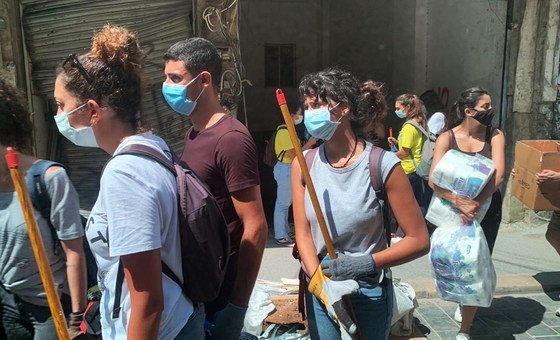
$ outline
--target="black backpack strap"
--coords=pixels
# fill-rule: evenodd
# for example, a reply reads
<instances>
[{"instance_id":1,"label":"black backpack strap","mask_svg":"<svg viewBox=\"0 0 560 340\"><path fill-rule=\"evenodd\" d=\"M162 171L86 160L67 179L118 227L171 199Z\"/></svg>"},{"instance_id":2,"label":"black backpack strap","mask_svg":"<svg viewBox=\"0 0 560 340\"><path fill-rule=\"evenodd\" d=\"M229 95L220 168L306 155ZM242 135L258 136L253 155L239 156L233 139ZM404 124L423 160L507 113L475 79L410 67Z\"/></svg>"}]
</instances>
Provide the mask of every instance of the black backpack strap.
<instances>
[{"instance_id":1,"label":"black backpack strap","mask_svg":"<svg viewBox=\"0 0 560 340\"><path fill-rule=\"evenodd\" d=\"M40 160L33 164L27 171L26 182L29 192L30 198L34 207L41 215L46 220L52 235L54 249L53 250L54 254L58 256L60 253L60 243L54 226L51 221L51 209L52 201L47 188L45 174L50 167L57 166L64 168L62 164L48 160Z\"/></svg>"},{"instance_id":2,"label":"black backpack strap","mask_svg":"<svg viewBox=\"0 0 560 340\"><path fill-rule=\"evenodd\" d=\"M173 160L167 159L160 151L148 146L140 144L132 144L125 147L117 154L112 157L105 165L105 166L115 157L122 155L134 155L154 160L163 166L175 176L177 175L174 164L176 157L169 145L167 145L169 149ZM115 288L115 293L112 317L114 319L118 318L121 308L120 303L122 292L122 286L124 282L124 270L122 260L119 259L119 264ZM166 275L176 283L177 283L182 290L183 285L179 279L167 265L162 260L162 273Z\"/></svg>"},{"instance_id":3,"label":"black backpack strap","mask_svg":"<svg viewBox=\"0 0 560 340\"><path fill-rule=\"evenodd\" d=\"M119 259L119 263L118 268L116 281L115 286L115 291L113 309L112 318L116 320L119 316L121 308L120 304L122 292L122 288L124 281L124 271L123 264L121 259Z\"/></svg>"},{"instance_id":4,"label":"black backpack strap","mask_svg":"<svg viewBox=\"0 0 560 340\"><path fill-rule=\"evenodd\" d=\"M369 166L370 178L372 187L375 192L379 202L383 216L383 224L387 240L387 245L390 246L391 235L390 224L392 217L388 198L383 179L381 163L386 152L386 150L372 145L372 149L369 156Z\"/></svg>"}]
</instances>

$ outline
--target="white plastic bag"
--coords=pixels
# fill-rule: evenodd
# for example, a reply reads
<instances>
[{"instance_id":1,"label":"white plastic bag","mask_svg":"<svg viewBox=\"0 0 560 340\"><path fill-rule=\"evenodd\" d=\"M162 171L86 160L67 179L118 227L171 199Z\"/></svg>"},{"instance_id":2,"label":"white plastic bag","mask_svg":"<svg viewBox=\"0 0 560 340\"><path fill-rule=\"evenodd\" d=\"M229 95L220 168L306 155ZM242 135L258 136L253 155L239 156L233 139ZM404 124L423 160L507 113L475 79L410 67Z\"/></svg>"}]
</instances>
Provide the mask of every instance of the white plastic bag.
<instances>
[{"instance_id":1,"label":"white plastic bag","mask_svg":"<svg viewBox=\"0 0 560 340\"><path fill-rule=\"evenodd\" d=\"M442 188L450 190L461 196L471 198L476 198L481 192L492 176L495 170L495 166L492 160L479 154L472 156L453 149L446 152L434 169L431 175L431 179L433 183Z\"/></svg>"},{"instance_id":2,"label":"white plastic bag","mask_svg":"<svg viewBox=\"0 0 560 340\"><path fill-rule=\"evenodd\" d=\"M391 327L391 334L398 336L410 336L414 330L414 310L418 305L414 289L410 284L402 282L398 279L393 279L393 288L394 292L393 297L393 303Z\"/></svg>"},{"instance_id":3,"label":"white plastic bag","mask_svg":"<svg viewBox=\"0 0 560 340\"><path fill-rule=\"evenodd\" d=\"M448 201L433 194L425 219L440 228L455 228L462 224L460 217L460 210L454 206ZM481 205L475 217L475 220L480 223L486 214L491 202L491 196Z\"/></svg>"},{"instance_id":4,"label":"white plastic bag","mask_svg":"<svg viewBox=\"0 0 560 340\"><path fill-rule=\"evenodd\" d=\"M469 306L490 307L496 285L496 275L486 240L479 222L473 221L471 225L452 228L437 228L431 238L430 258L437 290L441 298L448 301L452 301Z\"/></svg>"},{"instance_id":5,"label":"white plastic bag","mask_svg":"<svg viewBox=\"0 0 560 340\"><path fill-rule=\"evenodd\" d=\"M474 199L479 195L493 175L495 168L493 161L488 158L478 154L472 156L453 149L447 151L435 167L432 173L431 178L432 182L439 187L449 190L460 196ZM446 227L453 228L462 225L460 218L460 210L454 206L443 198L433 195L426 216L426 220L439 227ZM491 198L488 198L480 207L475 219L480 223L484 217L491 203Z\"/></svg>"}]
</instances>

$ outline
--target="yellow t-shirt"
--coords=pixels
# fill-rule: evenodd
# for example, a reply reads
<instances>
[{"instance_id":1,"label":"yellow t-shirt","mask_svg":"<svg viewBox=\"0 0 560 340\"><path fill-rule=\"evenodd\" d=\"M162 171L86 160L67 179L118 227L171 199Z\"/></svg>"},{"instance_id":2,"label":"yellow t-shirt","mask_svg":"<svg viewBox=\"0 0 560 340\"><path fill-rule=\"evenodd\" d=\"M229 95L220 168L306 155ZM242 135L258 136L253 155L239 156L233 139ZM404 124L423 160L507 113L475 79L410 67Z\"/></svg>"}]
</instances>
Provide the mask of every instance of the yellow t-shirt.
<instances>
[{"instance_id":1,"label":"yellow t-shirt","mask_svg":"<svg viewBox=\"0 0 560 340\"><path fill-rule=\"evenodd\" d=\"M292 160L289 155L285 151L289 150L294 149L294 147L289 136L289 133L285 125L280 125L276 134L275 141L275 152L280 162L285 163L291 164ZM280 156L283 150L284 152L280 158Z\"/></svg>"},{"instance_id":2,"label":"yellow t-shirt","mask_svg":"<svg viewBox=\"0 0 560 340\"><path fill-rule=\"evenodd\" d=\"M410 124L404 124L399 134L398 141L400 151L403 147L411 150L409 154L413 156L417 166L420 164L422 147L425 138L421 131L417 129L417 128ZM401 165L406 174L410 174L416 171L411 157L407 156L401 160Z\"/></svg>"}]
</instances>

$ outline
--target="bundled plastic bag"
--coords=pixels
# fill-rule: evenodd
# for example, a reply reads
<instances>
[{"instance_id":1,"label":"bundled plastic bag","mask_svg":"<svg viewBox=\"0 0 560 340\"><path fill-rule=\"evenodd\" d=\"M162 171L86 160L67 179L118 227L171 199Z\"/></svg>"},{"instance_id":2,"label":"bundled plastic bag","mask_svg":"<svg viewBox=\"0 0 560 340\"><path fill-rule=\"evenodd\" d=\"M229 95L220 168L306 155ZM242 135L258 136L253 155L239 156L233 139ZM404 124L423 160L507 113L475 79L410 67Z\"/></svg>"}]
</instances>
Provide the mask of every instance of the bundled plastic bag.
<instances>
[{"instance_id":1,"label":"bundled plastic bag","mask_svg":"<svg viewBox=\"0 0 560 340\"><path fill-rule=\"evenodd\" d=\"M488 158L478 154L471 156L456 150L448 150L434 169L431 176L432 182L439 187L449 190L458 195L469 198L476 198L484 188L493 175L495 168L493 161ZM434 195L431 202L426 215L426 219L430 222L439 227L456 227L461 225L460 214L460 210L444 199ZM480 223L484 217L490 205L491 199L490 197L481 206L475 218Z\"/></svg>"},{"instance_id":2,"label":"bundled plastic bag","mask_svg":"<svg viewBox=\"0 0 560 340\"><path fill-rule=\"evenodd\" d=\"M448 201L433 194L428 211L425 217L428 221L440 228L455 228L462 224L460 217L460 210ZM482 221L491 203L491 197L485 201L484 201L474 219L479 223Z\"/></svg>"},{"instance_id":3,"label":"bundled plastic bag","mask_svg":"<svg viewBox=\"0 0 560 340\"><path fill-rule=\"evenodd\" d=\"M472 156L453 149L446 152L432 172L431 178L433 183L442 188L448 189L461 196L465 197L474 198L478 196L493 175L495 168L493 161L488 158L478 154Z\"/></svg>"},{"instance_id":4,"label":"bundled plastic bag","mask_svg":"<svg viewBox=\"0 0 560 340\"><path fill-rule=\"evenodd\" d=\"M445 300L452 301L469 306L490 307L496 285L496 275L485 236L479 223L475 220L471 224L453 228L437 228L431 238L430 257L437 290L440 297Z\"/></svg>"},{"instance_id":5,"label":"bundled plastic bag","mask_svg":"<svg viewBox=\"0 0 560 340\"><path fill-rule=\"evenodd\" d=\"M393 312L391 324L391 334L398 336L410 336L414 331L414 311L418 304L414 288L409 284L401 281L398 279L393 279L393 288L394 292L393 297Z\"/></svg>"}]
</instances>

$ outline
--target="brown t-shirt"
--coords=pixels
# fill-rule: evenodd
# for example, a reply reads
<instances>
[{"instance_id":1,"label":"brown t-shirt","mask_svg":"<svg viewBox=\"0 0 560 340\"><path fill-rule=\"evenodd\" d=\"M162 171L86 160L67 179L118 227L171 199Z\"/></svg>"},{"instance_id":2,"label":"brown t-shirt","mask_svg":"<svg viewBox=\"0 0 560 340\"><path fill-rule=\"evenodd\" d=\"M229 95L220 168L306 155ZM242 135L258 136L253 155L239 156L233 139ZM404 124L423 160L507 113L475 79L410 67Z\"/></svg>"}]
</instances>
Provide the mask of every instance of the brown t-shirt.
<instances>
[{"instance_id":1,"label":"brown t-shirt","mask_svg":"<svg viewBox=\"0 0 560 340\"><path fill-rule=\"evenodd\" d=\"M259 185L258 158L256 146L250 134L245 126L231 115L226 115L215 124L210 127L200 131L196 131L192 128L188 130L185 139L185 147L181 158L209 187L220 207L227 222L230 235L232 252L238 250L243 231L243 226L235 210L231 197L231 193Z\"/></svg>"}]
</instances>

